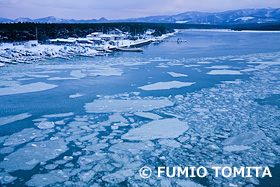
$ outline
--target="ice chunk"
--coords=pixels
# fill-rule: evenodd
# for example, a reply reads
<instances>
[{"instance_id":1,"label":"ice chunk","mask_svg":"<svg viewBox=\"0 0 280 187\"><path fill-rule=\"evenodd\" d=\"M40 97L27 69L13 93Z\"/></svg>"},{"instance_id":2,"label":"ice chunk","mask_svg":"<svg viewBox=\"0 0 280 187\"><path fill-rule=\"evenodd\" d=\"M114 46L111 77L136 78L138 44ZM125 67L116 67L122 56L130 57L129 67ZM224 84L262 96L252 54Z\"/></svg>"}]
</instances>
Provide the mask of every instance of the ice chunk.
<instances>
[{"instance_id":1,"label":"ice chunk","mask_svg":"<svg viewBox=\"0 0 280 187\"><path fill-rule=\"evenodd\" d=\"M95 172L90 170L90 171L82 173L79 174L79 177L81 181L87 182L91 180L92 178L93 180L93 178L96 173Z\"/></svg>"},{"instance_id":2,"label":"ice chunk","mask_svg":"<svg viewBox=\"0 0 280 187\"><path fill-rule=\"evenodd\" d=\"M74 113L70 112L68 113L54 114L48 115L44 115L41 117L48 118L53 118L66 117L74 115Z\"/></svg>"},{"instance_id":3,"label":"ice chunk","mask_svg":"<svg viewBox=\"0 0 280 187\"><path fill-rule=\"evenodd\" d=\"M93 73L90 74L93 76L120 76L124 73L123 72L121 69L115 68L103 68L105 69L93 70Z\"/></svg>"},{"instance_id":4,"label":"ice chunk","mask_svg":"<svg viewBox=\"0 0 280 187\"><path fill-rule=\"evenodd\" d=\"M214 66L206 67L204 68L213 69L225 69L230 68L230 66L224 65L216 66L218 65Z\"/></svg>"},{"instance_id":5,"label":"ice chunk","mask_svg":"<svg viewBox=\"0 0 280 187\"><path fill-rule=\"evenodd\" d=\"M141 142L139 143L120 143L112 145L109 149L110 152L115 152L117 154L125 153L126 155L129 152L133 154L139 154L141 150L145 150L152 151L154 146L155 145L151 142L144 142L146 143Z\"/></svg>"},{"instance_id":6,"label":"ice chunk","mask_svg":"<svg viewBox=\"0 0 280 187\"><path fill-rule=\"evenodd\" d=\"M17 121L25 119L31 116L31 115L27 113L23 113L23 114L14 115L14 116L1 117L0 120L0 126L3 125L11 123Z\"/></svg>"},{"instance_id":7,"label":"ice chunk","mask_svg":"<svg viewBox=\"0 0 280 187\"><path fill-rule=\"evenodd\" d=\"M172 81L168 82L160 82L144 86L140 87L137 88L148 91L151 90L162 90L174 88L179 88L193 85L194 84L196 83L194 82L185 82L175 81Z\"/></svg>"},{"instance_id":8,"label":"ice chunk","mask_svg":"<svg viewBox=\"0 0 280 187\"><path fill-rule=\"evenodd\" d=\"M156 114L155 114L148 112L138 112L134 113L135 115L145 118L155 120L161 119L162 117Z\"/></svg>"},{"instance_id":9,"label":"ice chunk","mask_svg":"<svg viewBox=\"0 0 280 187\"><path fill-rule=\"evenodd\" d=\"M43 91L55 88L58 85L49 84L42 82L36 82L38 83L34 83L23 85L21 85L13 87L0 88L0 96L7 95L18 94L34 92Z\"/></svg>"},{"instance_id":10,"label":"ice chunk","mask_svg":"<svg viewBox=\"0 0 280 187\"><path fill-rule=\"evenodd\" d=\"M128 123L128 121L123 117L119 114L115 113L114 115L109 116L109 122L119 122Z\"/></svg>"},{"instance_id":11,"label":"ice chunk","mask_svg":"<svg viewBox=\"0 0 280 187\"><path fill-rule=\"evenodd\" d=\"M167 139L163 139L159 141L159 144L166 146L176 148L178 148L182 145L180 143L174 140Z\"/></svg>"},{"instance_id":12,"label":"ice chunk","mask_svg":"<svg viewBox=\"0 0 280 187\"><path fill-rule=\"evenodd\" d=\"M5 172L0 172L0 185L3 184L7 184L12 182L18 178L12 176L9 174Z\"/></svg>"},{"instance_id":13,"label":"ice chunk","mask_svg":"<svg viewBox=\"0 0 280 187\"><path fill-rule=\"evenodd\" d=\"M60 80L76 80L80 78L72 77L62 77L64 78L60 77L50 77L52 78L48 78L48 80L55 80L53 81Z\"/></svg>"},{"instance_id":14,"label":"ice chunk","mask_svg":"<svg viewBox=\"0 0 280 187\"><path fill-rule=\"evenodd\" d=\"M263 139L266 139L266 136L263 131L259 130L257 131L251 131L243 133L233 137L231 137L227 139L222 142L222 145L249 145L254 143Z\"/></svg>"},{"instance_id":15,"label":"ice chunk","mask_svg":"<svg viewBox=\"0 0 280 187\"><path fill-rule=\"evenodd\" d=\"M45 141L27 144L24 148L21 148L7 156L5 160L0 163L0 167L5 169L5 170L9 172L13 172L19 170L30 170L35 167L38 163L47 161L55 158L66 151L68 149L65 142L62 140L53 141L49 140L50 141Z\"/></svg>"},{"instance_id":16,"label":"ice chunk","mask_svg":"<svg viewBox=\"0 0 280 187\"><path fill-rule=\"evenodd\" d=\"M70 97L68 98L75 98L83 96L82 94L78 93L77 93L73 95L68 96Z\"/></svg>"},{"instance_id":17,"label":"ice chunk","mask_svg":"<svg viewBox=\"0 0 280 187\"><path fill-rule=\"evenodd\" d=\"M22 144L28 142L37 137L41 137L42 135L40 130L35 129L31 128L26 128L28 129L23 129L22 131L15 133L9 136L5 141L3 145L6 146L14 146Z\"/></svg>"},{"instance_id":18,"label":"ice chunk","mask_svg":"<svg viewBox=\"0 0 280 187\"><path fill-rule=\"evenodd\" d=\"M42 129L46 129L53 128L55 126L54 122L44 121L42 121L42 122L38 124L38 128Z\"/></svg>"},{"instance_id":19,"label":"ice chunk","mask_svg":"<svg viewBox=\"0 0 280 187\"><path fill-rule=\"evenodd\" d=\"M213 62L205 61L196 62L199 64L209 64Z\"/></svg>"},{"instance_id":20,"label":"ice chunk","mask_svg":"<svg viewBox=\"0 0 280 187\"><path fill-rule=\"evenodd\" d=\"M234 145L232 146L226 146L223 148L225 151L232 152L236 152L245 150L250 149L252 148L249 146L238 145Z\"/></svg>"},{"instance_id":21,"label":"ice chunk","mask_svg":"<svg viewBox=\"0 0 280 187\"><path fill-rule=\"evenodd\" d=\"M126 112L147 111L155 109L162 108L169 106L173 106L173 102L172 102L167 99L151 100L153 99L141 100L109 100L101 99L99 100L95 100L94 102L90 103L86 103L85 108L87 113L101 113L120 112L118 113Z\"/></svg>"},{"instance_id":22,"label":"ice chunk","mask_svg":"<svg viewBox=\"0 0 280 187\"><path fill-rule=\"evenodd\" d=\"M166 119L153 121L143 125L142 126L138 128L132 129L127 133L122 136L122 139L135 140L149 140L161 138L176 138L188 130L189 126L186 123L182 122L175 118L171 119Z\"/></svg>"},{"instance_id":23,"label":"ice chunk","mask_svg":"<svg viewBox=\"0 0 280 187\"><path fill-rule=\"evenodd\" d=\"M173 77L188 77L188 75L179 73L171 72L166 72Z\"/></svg>"},{"instance_id":24,"label":"ice chunk","mask_svg":"<svg viewBox=\"0 0 280 187\"><path fill-rule=\"evenodd\" d=\"M213 75L241 75L243 74L239 71L235 70L212 70L206 74Z\"/></svg>"},{"instance_id":25,"label":"ice chunk","mask_svg":"<svg viewBox=\"0 0 280 187\"><path fill-rule=\"evenodd\" d=\"M129 169L127 170L121 170L111 174L111 173L102 177L102 180L112 184L118 184L126 180L126 176L127 177L135 175L133 171Z\"/></svg>"},{"instance_id":26,"label":"ice chunk","mask_svg":"<svg viewBox=\"0 0 280 187\"><path fill-rule=\"evenodd\" d=\"M180 180L176 183L180 186L185 187L203 187L203 186L192 181L188 180Z\"/></svg>"},{"instance_id":27,"label":"ice chunk","mask_svg":"<svg viewBox=\"0 0 280 187\"><path fill-rule=\"evenodd\" d=\"M37 174L32 177L26 184L28 186L48 186L52 184L59 183L66 181L69 179L69 176L61 170L54 170L49 173L43 174Z\"/></svg>"},{"instance_id":28,"label":"ice chunk","mask_svg":"<svg viewBox=\"0 0 280 187\"><path fill-rule=\"evenodd\" d=\"M87 75L86 74L81 72L81 70L72 70L70 73L71 76L78 78L83 78Z\"/></svg>"},{"instance_id":29,"label":"ice chunk","mask_svg":"<svg viewBox=\"0 0 280 187\"><path fill-rule=\"evenodd\" d=\"M10 153L14 151L14 148L12 147L5 147L1 149L0 150L0 154L5 154Z\"/></svg>"}]
</instances>

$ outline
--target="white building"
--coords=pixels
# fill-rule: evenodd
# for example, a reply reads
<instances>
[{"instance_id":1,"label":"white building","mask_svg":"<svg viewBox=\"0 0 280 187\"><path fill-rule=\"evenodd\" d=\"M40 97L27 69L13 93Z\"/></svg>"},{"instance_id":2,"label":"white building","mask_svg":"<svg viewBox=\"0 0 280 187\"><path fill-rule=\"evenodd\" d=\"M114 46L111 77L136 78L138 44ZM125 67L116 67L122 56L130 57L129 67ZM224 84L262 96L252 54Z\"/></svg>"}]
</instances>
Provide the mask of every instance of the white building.
<instances>
[{"instance_id":1,"label":"white building","mask_svg":"<svg viewBox=\"0 0 280 187\"><path fill-rule=\"evenodd\" d=\"M29 41L24 43L24 45L26 48L37 47L38 45L38 40L31 40Z\"/></svg>"}]
</instances>

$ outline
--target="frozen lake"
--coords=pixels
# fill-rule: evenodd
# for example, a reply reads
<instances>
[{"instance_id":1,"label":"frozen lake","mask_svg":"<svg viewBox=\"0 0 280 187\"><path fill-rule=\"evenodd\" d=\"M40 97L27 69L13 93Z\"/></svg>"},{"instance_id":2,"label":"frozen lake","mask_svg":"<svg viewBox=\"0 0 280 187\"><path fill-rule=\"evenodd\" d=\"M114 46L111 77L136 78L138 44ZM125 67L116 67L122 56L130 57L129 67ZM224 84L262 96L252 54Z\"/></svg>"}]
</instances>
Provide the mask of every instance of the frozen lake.
<instances>
[{"instance_id":1,"label":"frozen lake","mask_svg":"<svg viewBox=\"0 0 280 187\"><path fill-rule=\"evenodd\" d=\"M0 184L38 186L56 185L61 186L179 186L257 185L279 185L280 135L280 102L280 33L223 32L189 31L173 36L163 43L146 46L143 53L115 53L110 56L89 58L77 57L70 60L56 59L30 64L9 65L0 68ZM241 177L231 178L216 177L211 171L205 178L157 178L156 173L149 179L142 179L139 175L139 169L147 165L154 173L159 166L199 166L210 167L215 165L224 166L268 166L272 168L273 179L251 177L250 179ZM181 38L182 43L177 43L177 38Z\"/></svg>"}]
</instances>

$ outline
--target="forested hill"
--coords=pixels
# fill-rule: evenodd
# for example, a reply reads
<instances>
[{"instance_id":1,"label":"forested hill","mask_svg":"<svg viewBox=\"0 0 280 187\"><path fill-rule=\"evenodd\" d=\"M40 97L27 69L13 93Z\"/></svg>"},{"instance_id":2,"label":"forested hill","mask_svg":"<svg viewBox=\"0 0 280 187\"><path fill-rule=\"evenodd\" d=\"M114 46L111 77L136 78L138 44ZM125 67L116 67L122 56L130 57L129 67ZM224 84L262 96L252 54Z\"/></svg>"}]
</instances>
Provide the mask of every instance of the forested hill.
<instances>
[{"instance_id":1,"label":"forested hill","mask_svg":"<svg viewBox=\"0 0 280 187\"><path fill-rule=\"evenodd\" d=\"M143 34L147 29L151 29L155 30L154 36L159 36L163 34L169 33L174 31L174 29L222 29L245 30L280 30L280 24L276 25L268 24L253 24L231 25L216 25L194 24L187 24L165 23L89 23L80 24L42 23L4 23L0 24L0 42L8 42L23 41L32 40L36 39L36 29L38 34L38 40L42 42L46 41L48 39L59 38L80 37L84 37L88 34L98 31L106 33L111 30L118 29L124 32L129 32L132 36L134 35Z\"/></svg>"}]
</instances>

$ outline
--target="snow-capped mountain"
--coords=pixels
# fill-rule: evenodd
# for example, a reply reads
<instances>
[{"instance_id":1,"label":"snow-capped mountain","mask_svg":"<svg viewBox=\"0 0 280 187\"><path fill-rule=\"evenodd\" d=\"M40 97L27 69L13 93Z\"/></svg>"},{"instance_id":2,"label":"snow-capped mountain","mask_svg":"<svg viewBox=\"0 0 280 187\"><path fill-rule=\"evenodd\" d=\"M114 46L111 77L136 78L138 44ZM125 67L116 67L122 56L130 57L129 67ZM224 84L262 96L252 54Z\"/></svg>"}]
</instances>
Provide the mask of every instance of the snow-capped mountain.
<instances>
[{"instance_id":1,"label":"snow-capped mountain","mask_svg":"<svg viewBox=\"0 0 280 187\"><path fill-rule=\"evenodd\" d=\"M57 18L52 16L38 19L20 18L13 20L4 18L0 18L0 22L5 23L29 22L46 23L95 23L118 22L137 22L160 23L170 23L193 24L202 24L221 25L238 24L261 23L273 23L277 24L280 23L280 8L265 8L261 9L248 9L234 10L222 12L213 13L207 12L199 12L195 11L187 12L175 15L167 16L169 15L159 16L153 16L138 18L134 18L118 20L108 20L103 17L98 20L97 19L85 20L63 19Z\"/></svg>"},{"instance_id":2,"label":"snow-capped mountain","mask_svg":"<svg viewBox=\"0 0 280 187\"><path fill-rule=\"evenodd\" d=\"M177 15L167 16L158 16L138 18L134 19L120 20L119 21L140 22L144 22L167 23L174 23L197 24L212 24L216 25L231 24L237 24L260 23L280 23L280 8L275 9L273 8L266 8L262 9L250 9L234 10L222 12L215 13L203 12L197 12L195 11L182 13Z\"/></svg>"},{"instance_id":3,"label":"snow-capped mountain","mask_svg":"<svg viewBox=\"0 0 280 187\"><path fill-rule=\"evenodd\" d=\"M107 19L103 17L98 20L97 19L87 20L83 20L65 19L58 18L51 16L48 17L36 19L24 18L18 18L14 20L10 19L2 18L0 18L0 23L11 23L26 22L43 23L101 23L108 22L108 20Z\"/></svg>"}]
</instances>

